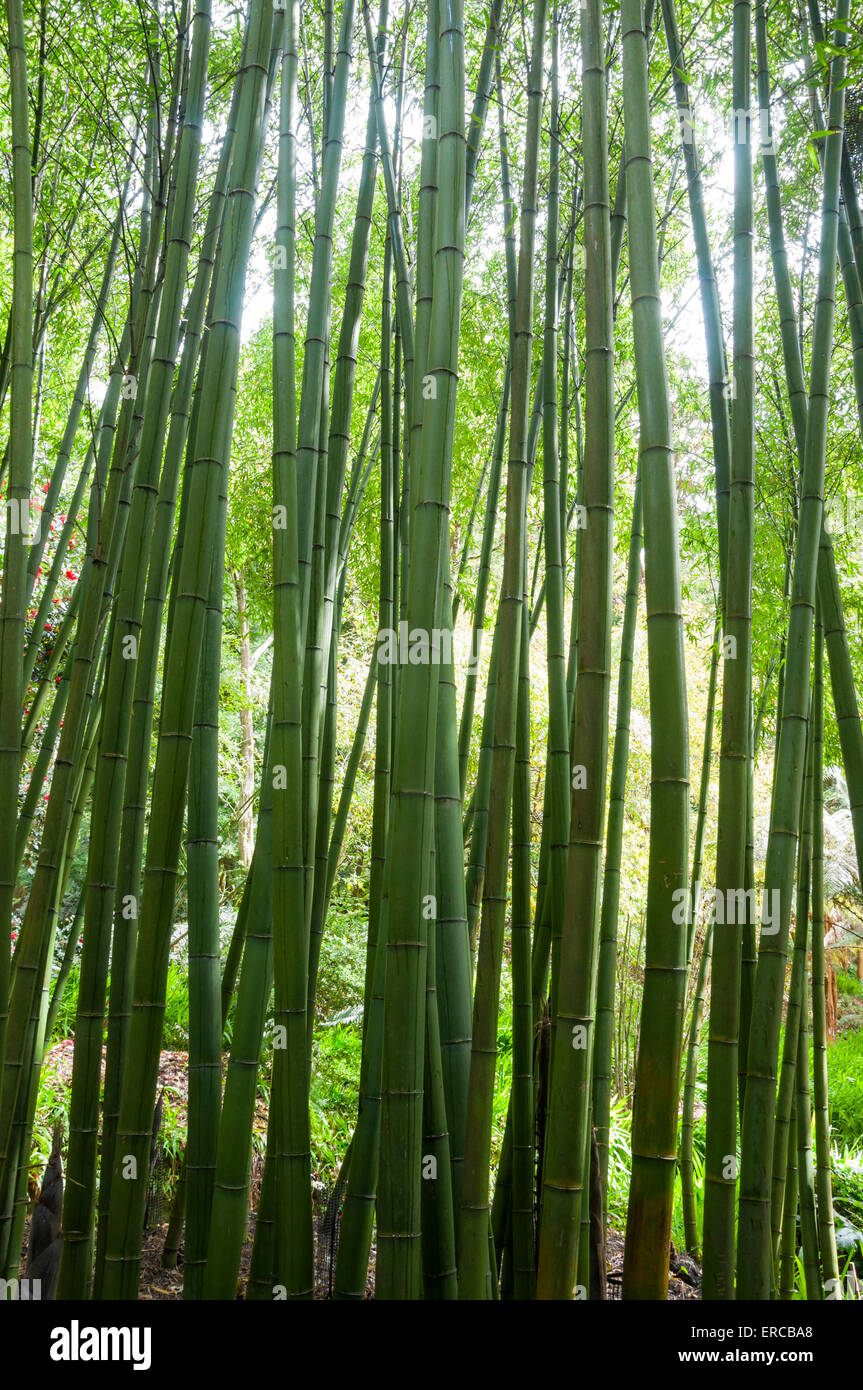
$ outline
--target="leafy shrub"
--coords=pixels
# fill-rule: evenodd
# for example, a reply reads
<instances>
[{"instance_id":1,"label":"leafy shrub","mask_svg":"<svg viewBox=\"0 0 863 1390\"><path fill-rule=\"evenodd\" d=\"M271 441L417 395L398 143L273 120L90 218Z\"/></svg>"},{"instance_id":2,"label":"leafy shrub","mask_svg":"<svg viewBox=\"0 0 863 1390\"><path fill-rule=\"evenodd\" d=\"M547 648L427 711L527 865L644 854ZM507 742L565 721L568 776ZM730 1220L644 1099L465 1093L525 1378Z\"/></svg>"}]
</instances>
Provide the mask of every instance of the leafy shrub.
<instances>
[{"instance_id":1,"label":"leafy shrub","mask_svg":"<svg viewBox=\"0 0 863 1390\"><path fill-rule=\"evenodd\" d=\"M65 1148L69 1130L69 1104L72 1087L52 1071L43 1069L39 1083L31 1146L30 1173L39 1183L50 1156L54 1127L59 1122L63 1127Z\"/></svg>"},{"instance_id":2,"label":"leafy shrub","mask_svg":"<svg viewBox=\"0 0 863 1390\"><path fill-rule=\"evenodd\" d=\"M609 1225L622 1232L625 1228L631 1167L630 1133L631 1115L625 1103L618 1097L612 1095L609 1122L608 1190L607 1197Z\"/></svg>"},{"instance_id":3,"label":"leafy shrub","mask_svg":"<svg viewBox=\"0 0 863 1390\"><path fill-rule=\"evenodd\" d=\"M838 1038L827 1052L830 1115L834 1139L840 1144L850 1146L859 1145L863 1140L863 1032L849 1032Z\"/></svg>"},{"instance_id":4,"label":"leafy shrub","mask_svg":"<svg viewBox=\"0 0 863 1390\"><path fill-rule=\"evenodd\" d=\"M74 1035L74 1028L77 1009L80 978L80 966L77 962L71 968L57 1013L51 1038L51 1043L55 1043Z\"/></svg>"},{"instance_id":5,"label":"leafy shrub","mask_svg":"<svg viewBox=\"0 0 863 1390\"><path fill-rule=\"evenodd\" d=\"M832 1155L832 1178L833 1204L837 1227L843 1224L863 1232L863 1147L849 1146L834 1149Z\"/></svg>"},{"instance_id":6,"label":"leafy shrub","mask_svg":"<svg viewBox=\"0 0 863 1390\"><path fill-rule=\"evenodd\" d=\"M329 1186L335 1181L348 1146L356 1118L356 1099L359 1089L361 1050L361 1030L355 1026L338 1026L317 1031L314 1043L310 1098L312 1165L314 1175Z\"/></svg>"},{"instance_id":7,"label":"leafy shrub","mask_svg":"<svg viewBox=\"0 0 863 1390\"><path fill-rule=\"evenodd\" d=\"M163 1030L162 1048L165 1050L186 1051L189 1045L188 1020L189 1004L188 995L188 977L185 964L172 959L169 963L166 990L166 1006Z\"/></svg>"},{"instance_id":8,"label":"leafy shrub","mask_svg":"<svg viewBox=\"0 0 863 1390\"><path fill-rule=\"evenodd\" d=\"M316 996L316 1013L319 1020L329 1020L335 1012L362 1007L366 961L366 941L368 926L368 909L364 903L349 899L330 906L321 944Z\"/></svg>"},{"instance_id":9,"label":"leafy shrub","mask_svg":"<svg viewBox=\"0 0 863 1390\"><path fill-rule=\"evenodd\" d=\"M502 1148L512 1084L513 1064L512 1009L511 1002L502 1001L498 1025L495 1088L493 1103L493 1120L491 1149L493 1165L498 1165Z\"/></svg>"},{"instance_id":10,"label":"leafy shrub","mask_svg":"<svg viewBox=\"0 0 863 1390\"><path fill-rule=\"evenodd\" d=\"M863 996L863 981L858 980L856 977L842 970L837 970L836 978L837 982L837 991L840 995Z\"/></svg>"},{"instance_id":11,"label":"leafy shrub","mask_svg":"<svg viewBox=\"0 0 863 1390\"><path fill-rule=\"evenodd\" d=\"M166 1050L184 1051L188 1049L188 978L186 964L182 961L172 959L169 963L166 992L166 1009L162 1047ZM74 1036L80 980L80 966L77 962L70 971L58 1010L51 1040L52 1044ZM106 1000L110 989L110 976L106 988Z\"/></svg>"}]
</instances>

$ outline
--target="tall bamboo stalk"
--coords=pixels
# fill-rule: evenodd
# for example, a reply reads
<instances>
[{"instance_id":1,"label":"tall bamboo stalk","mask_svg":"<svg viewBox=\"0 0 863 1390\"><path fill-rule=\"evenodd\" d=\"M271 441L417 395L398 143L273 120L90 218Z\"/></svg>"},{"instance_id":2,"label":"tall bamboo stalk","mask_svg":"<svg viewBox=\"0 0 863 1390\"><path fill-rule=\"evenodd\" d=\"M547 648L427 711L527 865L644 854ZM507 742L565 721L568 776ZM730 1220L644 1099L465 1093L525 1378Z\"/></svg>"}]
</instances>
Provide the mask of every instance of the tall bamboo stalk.
<instances>
[{"instance_id":1,"label":"tall bamboo stalk","mask_svg":"<svg viewBox=\"0 0 863 1390\"><path fill-rule=\"evenodd\" d=\"M201 1298L210 1223L221 1093L221 1055L222 1031L220 977L219 856L219 704L222 645L222 597L225 566L225 530L228 500L226 487L220 497L217 545L213 560L198 683L198 694L190 757L186 847L188 896L189 1000L189 1069L187 1141L184 1157L185 1198L187 1211L183 1293L185 1299Z\"/></svg>"},{"instance_id":2,"label":"tall bamboo stalk","mask_svg":"<svg viewBox=\"0 0 863 1390\"><path fill-rule=\"evenodd\" d=\"M809 1063L808 990L807 973L804 966L803 974L800 1022L798 1040L796 1120L798 1159L798 1175L805 1290L808 1300L818 1301L822 1296L816 1213L815 1184L812 1149ZM797 928L804 936L809 923L801 923Z\"/></svg>"},{"instance_id":3,"label":"tall bamboo stalk","mask_svg":"<svg viewBox=\"0 0 863 1390\"><path fill-rule=\"evenodd\" d=\"M530 828L530 720L529 643L527 631L527 614L524 610L520 665L513 813L513 901L511 930L513 993L513 1076L511 1102L512 1144L512 1252L514 1297L532 1300L536 1290L534 1191L535 1143L534 1084L534 1026L530 963L531 927Z\"/></svg>"},{"instance_id":4,"label":"tall bamboo stalk","mask_svg":"<svg viewBox=\"0 0 863 1390\"><path fill-rule=\"evenodd\" d=\"M614 1005L617 953L622 847L625 818L625 798L629 747L634 650L641 580L642 514L642 490L640 473L636 475L620 652L614 743L608 795L608 812L600 926L595 1035L593 1054L593 1120L599 1154L604 1203L607 1197L607 1188L612 1080L612 1058L615 1022Z\"/></svg>"},{"instance_id":5,"label":"tall bamboo stalk","mask_svg":"<svg viewBox=\"0 0 863 1390\"><path fill-rule=\"evenodd\" d=\"M738 1298L768 1297L770 1280L769 1185L782 990L790 918L796 832L803 777L804 708L808 700L808 682L818 550L823 514L823 486L835 294L839 183L844 105L844 53L848 0L840 0L837 6L836 51L831 64L831 89L825 145L822 208L822 235L813 337L806 442L802 474L800 520L794 566L782 724L778 752L777 794L774 802L765 871L765 892L779 891L779 933L762 940L755 980L743 1122L738 1231Z\"/></svg>"},{"instance_id":6,"label":"tall bamboo stalk","mask_svg":"<svg viewBox=\"0 0 863 1390\"><path fill-rule=\"evenodd\" d=\"M647 43L640 0L622 0L627 199L629 204L630 281L640 424L639 456L642 470L651 738L651 835L648 877L644 986L632 1127L633 1157L624 1263L624 1297L663 1299L666 1294L674 1180L683 1004L686 981L686 934L673 925L673 893L687 888L688 826L688 721L684 662L673 451L659 295L647 73Z\"/></svg>"},{"instance_id":7,"label":"tall bamboo stalk","mask_svg":"<svg viewBox=\"0 0 863 1390\"><path fill-rule=\"evenodd\" d=\"M827 1060L825 929L824 913L824 828L823 785L824 705L823 665L824 659L824 629L820 606L816 611L814 659L812 732L813 756L812 893L812 1022L816 1165L815 1174L821 1273L825 1290L836 1295L840 1289L833 1203Z\"/></svg>"},{"instance_id":8,"label":"tall bamboo stalk","mask_svg":"<svg viewBox=\"0 0 863 1390\"><path fill-rule=\"evenodd\" d=\"M3 676L0 686L0 801L9 808L17 806L21 751L21 712L24 692L22 659L27 601L27 544L30 521L32 457L33 321L33 210L30 159L29 106L25 25L22 0L7 0L11 111L13 219L13 280L9 335L9 375L11 391L9 434L9 472L5 503L5 539L0 610L0 660ZM15 840L8 834L0 839L0 1062L4 1058L9 1005L9 942L16 875Z\"/></svg>"},{"instance_id":9,"label":"tall bamboo stalk","mask_svg":"<svg viewBox=\"0 0 863 1390\"><path fill-rule=\"evenodd\" d=\"M707 927L702 945L693 1000L683 1089L680 1150L681 1197L683 1210L685 1249L697 1257L700 1251L700 1242L696 1209L693 1152L694 1113L700 1037L706 1003L714 925L711 921Z\"/></svg>"},{"instance_id":10,"label":"tall bamboo stalk","mask_svg":"<svg viewBox=\"0 0 863 1390\"><path fill-rule=\"evenodd\" d=\"M76 1041L64 1225L64 1256L57 1290L61 1297L84 1297L89 1280L92 1213L94 1209L100 1066L107 977L132 698L136 679L137 647L158 481L178 342L181 307L191 240L210 40L210 5L202 4L195 13L193 58L178 156L177 189L169 228L164 281L151 370L142 411L141 450L127 531L110 655L93 808L94 820L106 827L103 835L91 837Z\"/></svg>"},{"instance_id":11,"label":"tall bamboo stalk","mask_svg":"<svg viewBox=\"0 0 863 1390\"><path fill-rule=\"evenodd\" d=\"M459 1236L459 1298L483 1299L489 1296L488 1241L489 1161L501 962L504 930L511 796L513 783L521 609L525 585L525 520L528 462L527 442L533 307L533 267L543 78L543 56L547 6L544 0L535 0L530 71L528 81L529 102L521 215L511 394L504 564L496 632L499 637L489 798L489 830L478 953L468 1102L468 1123Z\"/></svg>"},{"instance_id":12,"label":"tall bamboo stalk","mask_svg":"<svg viewBox=\"0 0 863 1390\"><path fill-rule=\"evenodd\" d=\"M614 374L607 120L605 97L605 41L600 0L594 0L582 9L586 341L583 490L586 526L579 540L582 562L578 623L579 642L572 749L572 790L564 920L554 1024L550 1103L544 1160L537 1291L539 1298L572 1298L576 1280L586 1286L589 1272L578 1267L578 1239L589 1174L584 1165L590 1138L590 1092L598 948L603 825L608 746L608 708L611 678L611 610L613 579L614 451ZM545 541L547 553L554 548L556 537L547 523ZM561 663L561 686L566 684Z\"/></svg>"},{"instance_id":13,"label":"tall bamboo stalk","mask_svg":"<svg viewBox=\"0 0 863 1390\"><path fill-rule=\"evenodd\" d=\"M273 494L274 653L273 780L273 925L276 1039L273 1064L273 1104L267 1160L275 1165L275 1278L289 1297L311 1297L313 1285L313 1248L306 1048L308 993L308 947L305 894L310 885L305 870L301 790L303 783L303 682L304 674L300 553L299 468L296 406L294 298L296 199L298 4L294 0L288 5L282 72L277 246L285 252L275 278L273 378L274 426Z\"/></svg>"},{"instance_id":14,"label":"tall bamboo stalk","mask_svg":"<svg viewBox=\"0 0 863 1390\"><path fill-rule=\"evenodd\" d=\"M732 1299L734 1291L735 1205L737 1168L737 1093L742 921L737 921L744 883L749 769L749 731L751 688L751 599L754 534L754 443L753 205L750 94L751 5L748 0L734 0L732 108L735 114L733 409L722 702L722 725L716 870L716 891L725 905L724 920L714 926L708 1053L707 1127L704 1208L704 1294L709 1299ZM748 898L742 898L744 915L752 910Z\"/></svg>"},{"instance_id":15,"label":"tall bamboo stalk","mask_svg":"<svg viewBox=\"0 0 863 1390\"><path fill-rule=\"evenodd\" d=\"M717 279L710 245L701 172L702 167L695 132L696 125L690 92L685 54L679 30L674 0L660 0L679 121L698 274L709 376L709 390L719 551L720 609L724 613L732 457L727 366ZM738 62L734 68L739 85L743 76ZM735 112L744 109L735 98L733 104Z\"/></svg>"},{"instance_id":16,"label":"tall bamboo stalk","mask_svg":"<svg viewBox=\"0 0 863 1390\"><path fill-rule=\"evenodd\" d=\"M9 1001L9 1021L0 1100L0 1159L12 1171L19 1160L9 1149L13 1130L20 1135L29 1127L22 1109L36 1093L29 1083L29 1065L39 1024L39 997L52 947L52 918L87 730L96 694L98 662L122 548L129 496L134 478L134 392L124 397L115 431L103 431L96 460L87 530L88 552L80 583L82 597L68 698L36 869L28 898L16 954L16 970ZM130 299L130 356L127 366L132 381L139 368L145 378L152 343L146 328L156 314L159 301L156 279L161 212L152 218L142 215L138 270ZM0 1261L5 1260L11 1211L6 1205L0 1213ZM155 144L148 149L155 160ZM121 388L115 374L116 392Z\"/></svg>"},{"instance_id":17,"label":"tall bamboo stalk","mask_svg":"<svg viewBox=\"0 0 863 1390\"><path fill-rule=\"evenodd\" d=\"M113 1167L113 1154L131 1003L137 920L124 912L123 903L139 899L157 669L155 655L160 645L177 497L184 447L193 450L197 409L192 402L208 298L224 210L238 106L238 83L234 89L209 206L192 290L188 300L180 366L173 396L155 514L131 711L115 899L103 1117L95 1289L97 1297L104 1271L104 1246Z\"/></svg>"},{"instance_id":18,"label":"tall bamboo stalk","mask_svg":"<svg viewBox=\"0 0 863 1390\"><path fill-rule=\"evenodd\" d=\"M773 1274L774 1284L780 1272L779 1255L784 1234L782 1223L785 1218L785 1186L792 1157L789 1146L796 1143L793 1117L797 1114L798 1087L797 1074L799 1055L798 1041L806 995L807 937L811 878L812 749L810 739L807 743L807 770L803 799L798 847L796 917L794 948L777 1097L772 1160L771 1205L771 1234L774 1262Z\"/></svg>"},{"instance_id":19,"label":"tall bamboo stalk","mask_svg":"<svg viewBox=\"0 0 863 1390\"><path fill-rule=\"evenodd\" d=\"M378 1212L377 1292L383 1299L419 1296L422 1102L428 916L423 911L429 877L434 781L434 750L439 674L429 665L409 665L401 671L392 789L392 820L381 1106L381 1138ZM448 0L440 6L439 72L438 177L434 272L426 375L434 388L424 402L416 507L410 519L411 564L408 576L407 609L409 626L430 634L439 616L438 585L448 514L456 396L465 227L464 35L460 0Z\"/></svg>"},{"instance_id":20,"label":"tall bamboo stalk","mask_svg":"<svg viewBox=\"0 0 863 1390\"><path fill-rule=\"evenodd\" d=\"M153 804L139 924L133 1007L118 1124L117 1153L122 1181L113 1185L106 1250L105 1297L133 1297L136 1289L146 1185L147 1121L154 1104L170 933L189 756L188 736L193 722L196 685L219 508L219 491L226 486L234 395L223 384L235 380L239 348L239 330L262 136L272 11L260 0L252 0L251 20L239 79L243 87L229 197L225 217L222 255L215 282L215 304L206 360L194 460L189 477L188 525L207 538L199 547L184 545L180 565L171 638L166 656L162 711L153 788Z\"/></svg>"}]
</instances>

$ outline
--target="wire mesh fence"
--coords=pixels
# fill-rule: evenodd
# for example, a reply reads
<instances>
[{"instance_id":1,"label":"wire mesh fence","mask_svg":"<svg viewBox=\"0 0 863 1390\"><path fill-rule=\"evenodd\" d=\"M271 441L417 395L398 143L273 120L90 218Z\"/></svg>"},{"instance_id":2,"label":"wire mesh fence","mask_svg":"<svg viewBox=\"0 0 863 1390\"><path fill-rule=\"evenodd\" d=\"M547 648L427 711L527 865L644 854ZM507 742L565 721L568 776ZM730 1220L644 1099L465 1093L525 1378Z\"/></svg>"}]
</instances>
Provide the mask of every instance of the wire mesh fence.
<instances>
[{"instance_id":1,"label":"wire mesh fence","mask_svg":"<svg viewBox=\"0 0 863 1390\"><path fill-rule=\"evenodd\" d=\"M315 1299L329 1299L333 1297L343 1201L347 1184L339 1179L329 1191L321 1194L318 1204L319 1209L315 1217Z\"/></svg>"},{"instance_id":2,"label":"wire mesh fence","mask_svg":"<svg viewBox=\"0 0 863 1390\"><path fill-rule=\"evenodd\" d=\"M176 1150L167 1143L162 1136L165 1088L161 1089L154 1112L151 1136L145 1210L144 1231L150 1231L168 1222L174 1200L178 1170Z\"/></svg>"},{"instance_id":3,"label":"wire mesh fence","mask_svg":"<svg viewBox=\"0 0 863 1390\"><path fill-rule=\"evenodd\" d=\"M144 1229L151 1230L161 1226L166 1219L164 1214L166 1206L166 1157L164 1148L157 1138L155 1145L155 1153L151 1155L151 1161L148 1177Z\"/></svg>"}]
</instances>

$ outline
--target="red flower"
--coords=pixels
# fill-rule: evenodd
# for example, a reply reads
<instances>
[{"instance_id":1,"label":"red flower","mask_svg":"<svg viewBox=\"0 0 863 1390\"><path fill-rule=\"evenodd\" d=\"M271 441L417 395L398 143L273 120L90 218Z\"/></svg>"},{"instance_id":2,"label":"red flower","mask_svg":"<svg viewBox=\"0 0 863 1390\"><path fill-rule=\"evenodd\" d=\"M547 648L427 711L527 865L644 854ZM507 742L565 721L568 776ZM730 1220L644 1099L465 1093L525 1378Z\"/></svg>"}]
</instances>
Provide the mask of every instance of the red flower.
<instances>
[{"instance_id":1,"label":"red flower","mask_svg":"<svg viewBox=\"0 0 863 1390\"><path fill-rule=\"evenodd\" d=\"M67 579L74 580L76 577L75 573L71 569L67 569L65 573L67 578Z\"/></svg>"}]
</instances>

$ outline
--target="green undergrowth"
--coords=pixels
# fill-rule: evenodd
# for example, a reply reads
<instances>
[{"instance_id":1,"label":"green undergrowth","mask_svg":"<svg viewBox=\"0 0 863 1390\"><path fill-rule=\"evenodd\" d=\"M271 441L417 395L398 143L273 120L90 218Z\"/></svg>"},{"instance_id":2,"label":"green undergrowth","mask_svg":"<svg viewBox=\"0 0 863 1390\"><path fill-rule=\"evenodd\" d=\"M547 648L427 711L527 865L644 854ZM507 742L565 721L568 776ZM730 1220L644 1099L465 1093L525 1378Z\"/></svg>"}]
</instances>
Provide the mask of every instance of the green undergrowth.
<instances>
[{"instance_id":1,"label":"green undergrowth","mask_svg":"<svg viewBox=\"0 0 863 1390\"><path fill-rule=\"evenodd\" d=\"M863 1144L863 1032L855 1031L842 1034L828 1047L827 1056L829 1104L832 1133L835 1142L851 1146Z\"/></svg>"}]
</instances>

